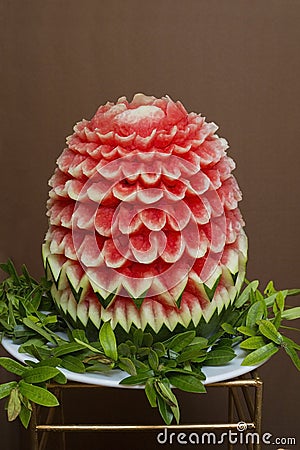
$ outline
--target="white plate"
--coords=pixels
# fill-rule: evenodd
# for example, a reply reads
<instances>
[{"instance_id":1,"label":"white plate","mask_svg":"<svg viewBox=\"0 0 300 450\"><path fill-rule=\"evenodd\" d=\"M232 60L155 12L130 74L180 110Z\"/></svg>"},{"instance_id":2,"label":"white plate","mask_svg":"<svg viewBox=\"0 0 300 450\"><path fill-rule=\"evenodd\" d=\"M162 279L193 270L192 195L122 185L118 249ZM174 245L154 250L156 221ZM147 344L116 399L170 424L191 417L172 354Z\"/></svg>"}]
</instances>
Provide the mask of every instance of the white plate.
<instances>
[{"instance_id":1,"label":"white plate","mask_svg":"<svg viewBox=\"0 0 300 450\"><path fill-rule=\"evenodd\" d=\"M261 364L254 366L240 366L246 354L246 352L237 346L235 350L237 357L225 365L221 366L204 366L203 371L206 376L204 384L208 384L228 380L245 374L260 366ZM72 372L65 369L59 369L64 373L68 380L83 383L109 387L128 388L143 389L143 386L139 385L133 386L125 386L119 384L121 380L128 376L127 373L117 369L102 373L87 373L81 374ZM19 353L19 345L14 344L10 339L4 337L2 340L2 344L8 353L21 362L28 360L36 361L36 359L27 354Z\"/></svg>"}]
</instances>

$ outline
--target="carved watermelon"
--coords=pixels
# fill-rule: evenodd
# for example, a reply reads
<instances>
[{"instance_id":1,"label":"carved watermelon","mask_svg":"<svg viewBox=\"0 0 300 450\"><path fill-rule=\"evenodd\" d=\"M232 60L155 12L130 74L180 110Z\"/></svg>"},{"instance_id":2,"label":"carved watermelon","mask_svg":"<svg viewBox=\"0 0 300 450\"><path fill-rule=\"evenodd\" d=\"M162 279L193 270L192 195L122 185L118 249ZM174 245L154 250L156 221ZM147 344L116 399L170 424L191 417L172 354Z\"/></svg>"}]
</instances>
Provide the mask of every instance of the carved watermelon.
<instances>
[{"instance_id":1,"label":"carved watermelon","mask_svg":"<svg viewBox=\"0 0 300 450\"><path fill-rule=\"evenodd\" d=\"M244 279L247 250L247 241L243 228L244 224L238 206L241 194L236 181L231 173L235 166L233 160L226 155L227 141L216 134L217 126L213 123L207 123L201 115L187 112L180 102L174 102L168 97L158 98L137 94L130 103L123 96L115 104L111 103L101 106L90 121L83 120L74 127L74 134L67 138L67 147L58 159L56 171L50 181L51 190L48 204L49 228L43 248L44 262L48 276L53 282L52 295L61 313L75 324L88 328L92 324L98 330L101 322L110 320L113 327L128 332L132 326L150 330L154 333L197 327L201 330L205 324L217 323L220 316L231 309Z\"/></svg>"}]
</instances>

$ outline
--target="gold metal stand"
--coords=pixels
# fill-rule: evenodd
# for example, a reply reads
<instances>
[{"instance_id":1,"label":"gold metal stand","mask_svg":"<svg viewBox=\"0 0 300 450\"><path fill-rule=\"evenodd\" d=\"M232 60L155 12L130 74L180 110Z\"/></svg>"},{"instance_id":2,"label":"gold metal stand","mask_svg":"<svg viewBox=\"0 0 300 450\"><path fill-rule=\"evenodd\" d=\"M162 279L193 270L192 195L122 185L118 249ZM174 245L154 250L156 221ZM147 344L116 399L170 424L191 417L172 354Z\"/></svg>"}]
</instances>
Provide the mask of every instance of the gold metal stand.
<instances>
[{"instance_id":1,"label":"gold metal stand","mask_svg":"<svg viewBox=\"0 0 300 450\"><path fill-rule=\"evenodd\" d=\"M49 408L47 417L44 424L39 423L40 415L40 406L33 406L30 433L31 431L31 450L45 450L49 434L48 432L53 431L60 433L60 446L61 450L66 450L65 437L65 432L96 431L94 432L108 431L112 432L119 431L152 431L173 430L173 432L185 430L198 431L206 430L213 431L227 430L228 431L243 433L245 437L243 443L248 450L261 450L260 439L246 439L247 433L254 434L257 436L261 436L262 410L262 401L263 383L256 372L254 371L249 374L245 375L233 380L215 383L207 385L208 390L211 388L228 388L228 423L193 424L165 425L66 425L64 420L63 405L63 391L66 389L81 389L88 388L101 389L101 386L97 386L70 382L65 385L52 384L48 386L58 398L60 402L60 407L53 408ZM56 410L59 414L59 424L52 424ZM228 450L233 450L234 446L232 442L228 441ZM250 393L248 388L252 388Z\"/></svg>"}]
</instances>

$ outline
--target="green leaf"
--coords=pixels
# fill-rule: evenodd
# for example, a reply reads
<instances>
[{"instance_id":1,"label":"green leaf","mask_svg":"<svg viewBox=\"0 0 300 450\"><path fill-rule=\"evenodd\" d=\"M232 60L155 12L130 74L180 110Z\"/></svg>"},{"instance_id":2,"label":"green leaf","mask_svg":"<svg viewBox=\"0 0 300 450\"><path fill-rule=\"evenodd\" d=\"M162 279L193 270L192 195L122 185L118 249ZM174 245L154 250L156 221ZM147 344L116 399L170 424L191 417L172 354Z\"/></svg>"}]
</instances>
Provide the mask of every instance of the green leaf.
<instances>
[{"instance_id":1,"label":"green leaf","mask_svg":"<svg viewBox=\"0 0 300 450\"><path fill-rule=\"evenodd\" d=\"M0 269L6 273L9 274L8 266L7 263L0 263Z\"/></svg>"},{"instance_id":2,"label":"green leaf","mask_svg":"<svg viewBox=\"0 0 300 450\"><path fill-rule=\"evenodd\" d=\"M272 321L273 324L276 330L278 330L280 327L282 319L281 313L279 310Z\"/></svg>"},{"instance_id":3,"label":"green leaf","mask_svg":"<svg viewBox=\"0 0 300 450\"><path fill-rule=\"evenodd\" d=\"M107 365L109 364L105 364L98 362L94 363L96 364L89 365L86 367L86 371L87 373L92 372L106 372L110 371L113 367L113 364Z\"/></svg>"},{"instance_id":4,"label":"green leaf","mask_svg":"<svg viewBox=\"0 0 300 450\"><path fill-rule=\"evenodd\" d=\"M1 319L0 320L0 331L11 333L13 331L13 327L8 324L5 320Z\"/></svg>"},{"instance_id":5,"label":"green leaf","mask_svg":"<svg viewBox=\"0 0 300 450\"><path fill-rule=\"evenodd\" d=\"M253 329L255 328L251 328L246 326L241 326L237 328L237 330L238 332L247 336L255 336L256 334L255 330Z\"/></svg>"},{"instance_id":6,"label":"green leaf","mask_svg":"<svg viewBox=\"0 0 300 450\"><path fill-rule=\"evenodd\" d=\"M135 355L137 352L137 347L132 343L133 344L129 344L130 341L126 341L126 342L129 346L131 354L131 355ZM143 348L140 348L139 351L144 350Z\"/></svg>"},{"instance_id":7,"label":"green leaf","mask_svg":"<svg viewBox=\"0 0 300 450\"><path fill-rule=\"evenodd\" d=\"M274 287L274 283L273 281L269 281L264 291L264 294L268 295L271 294L276 293L277 295L277 292Z\"/></svg>"},{"instance_id":8,"label":"green leaf","mask_svg":"<svg viewBox=\"0 0 300 450\"><path fill-rule=\"evenodd\" d=\"M133 342L134 344L137 348L142 346L143 338L143 331L141 329L137 329L134 331L133 338Z\"/></svg>"},{"instance_id":9,"label":"green leaf","mask_svg":"<svg viewBox=\"0 0 300 450\"><path fill-rule=\"evenodd\" d=\"M287 292L288 297L289 296L293 296L298 295L300 294L300 289L289 289Z\"/></svg>"},{"instance_id":10,"label":"green leaf","mask_svg":"<svg viewBox=\"0 0 300 450\"><path fill-rule=\"evenodd\" d=\"M300 332L300 328L287 326L283 325L280 325L280 328L283 329L287 330L292 331Z\"/></svg>"},{"instance_id":11,"label":"green leaf","mask_svg":"<svg viewBox=\"0 0 300 450\"><path fill-rule=\"evenodd\" d=\"M291 320L299 319L300 317L300 307L295 307L283 311L282 314L282 319Z\"/></svg>"},{"instance_id":12,"label":"green leaf","mask_svg":"<svg viewBox=\"0 0 300 450\"><path fill-rule=\"evenodd\" d=\"M28 317L30 320L36 324L42 320L38 317L39 316L27 311L28 315L27 319Z\"/></svg>"},{"instance_id":13,"label":"green leaf","mask_svg":"<svg viewBox=\"0 0 300 450\"><path fill-rule=\"evenodd\" d=\"M75 342L71 342L69 343L65 343L61 344L53 349L52 352L53 356L56 357L57 357L80 351L84 349L84 346Z\"/></svg>"},{"instance_id":14,"label":"green leaf","mask_svg":"<svg viewBox=\"0 0 300 450\"><path fill-rule=\"evenodd\" d=\"M251 291L254 292L257 290L259 284L259 280L255 280L250 283L247 286L239 296L235 302L235 306L236 308L240 308L242 306L249 300Z\"/></svg>"},{"instance_id":15,"label":"green leaf","mask_svg":"<svg viewBox=\"0 0 300 450\"><path fill-rule=\"evenodd\" d=\"M133 376L137 375L136 367L135 366L131 359L124 357L120 357L118 361L118 365L121 370L125 371L131 375Z\"/></svg>"},{"instance_id":16,"label":"green leaf","mask_svg":"<svg viewBox=\"0 0 300 450\"><path fill-rule=\"evenodd\" d=\"M178 403L177 404L177 405L173 407L172 406L170 407L176 421L177 425L179 424L180 420L180 411Z\"/></svg>"},{"instance_id":17,"label":"green leaf","mask_svg":"<svg viewBox=\"0 0 300 450\"><path fill-rule=\"evenodd\" d=\"M170 349L176 352L180 352L181 351L191 343L195 337L196 334L195 331L186 331L188 332L181 333L163 342L163 343L167 349Z\"/></svg>"},{"instance_id":18,"label":"green leaf","mask_svg":"<svg viewBox=\"0 0 300 450\"><path fill-rule=\"evenodd\" d=\"M88 349L92 352L94 353L98 353L101 354L102 352L100 350L93 346L88 343L87 343L76 338L75 337L75 342L77 342L80 346L81 344L83 348L87 348Z\"/></svg>"},{"instance_id":19,"label":"green leaf","mask_svg":"<svg viewBox=\"0 0 300 450\"><path fill-rule=\"evenodd\" d=\"M165 355L166 354L166 350L165 347L162 342L155 342L153 345L153 350L157 353L158 357L161 357Z\"/></svg>"},{"instance_id":20,"label":"green leaf","mask_svg":"<svg viewBox=\"0 0 300 450\"><path fill-rule=\"evenodd\" d=\"M36 359L41 360L47 359L50 358L51 354L51 352L50 348L40 347L39 347L35 345L31 345L29 346L25 346L24 349L26 349L26 353L27 353L35 357Z\"/></svg>"},{"instance_id":21,"label":"green leaf","mask_svg":"<svg viewBox=\"0 0 300 450\"><path fill-rule=\"evenodd\" d=\"M275 343L271 342L250 353L246 356L242 363L243 366L250 366L259 364L265 361L271 357L273 355L278 352L279 348Z\"/></svg>"},{"instance_id":22,"label":"green leaf","mask_svg":"<svg viewBox=\"0 0 300 450\"><path fill-rule=\"evenodd\" d=\"M208 365L213 366L223 365L229 362L236 357L235 353L233 349L225 348L227 349L220 349L212 350L208 353L204 363L204 365Z\"/></svg>"},{"instance_id":23,"label":"green leaf","mask_svg":"<svg viewBox=\"0 0 300 450\"><path fill-rule=\"evenodd\" d=\"M158 379L154 381L154 385L158 393L165 401L168 405L168 406L175 407L177 406L177 400L170 387L165 383Z\"/></svg>"},{"instance_id":24,"label":"green leaf","mask_svg":"<svg viewBox=\"0 0 300 450\"><path fill-rule=\"evenodd\" d=\"M153 378L149 378L146 383L145 386L145 392L151 407L156 407L157 405L157 396L156 391L154 387L154 380Z\"/></svg>"},{"instance_id":25,"label":"green leaf","mask_svg":"<svg viewBox=\"0 0 300 450\"><path fill-rule=\"evenodd\" d=\"M23 322L26 326L42 336L49 342L56 344L57 340L58 339L53 337L54 333L50 333L40 326L34 323L31 319L27 318L25 318L24 317Z\"/></svg>"},{"instance_id":26,"label":"green leaf","mask_svg":"<svg viewBox=\"0 0 300 450\"><path fill-rule=\"evenodd\" d=\"M33 297L29 299L31 303L32 309L33 310L37 311L39 308L41 304L42 298L42 292L38 291L40 292L36 292ZM53 317L55 317L54 315Z\"/></svg>"},{"instance_id":27,"label":"green leaf","mask_svg":"<svg viewBox=\"0 0 300 450\"><path fill-rule=\"evenodd\" d=\"M128 344L122 343L118 345L118 354L124 357L129 357L131 354L130 348Z\"/></svg>"},{"instance_id":28,"label":"green leaf","mask_svg":"<svg viewBox=\"0 0 300 450\"><path fill-rule=\"evenodd\" d=\"M73 329L75 330L72 330L72 336L75 341L81 341L85 343L89 343L88 339L87 338L84 330L77 329Z\"/></svg>"},{"instance_id":29,"label":"green leaf","mask_svg":"<svg viewBox=\"0 0 300 450\"><path fill-rule=\"evenodd\" d=\"M134 376L131 376L127 377L120 381L120 384L125 385L132 385L145 384L148 379L154 376L154 374L152 370L147 370L149 371L145 371L141 372Z\"/></svg>"},{"instance_id":30,"label":"green leaf","mask_svg":"<svg viewBox=\"0 0 300 450\"><path fill-rule=\"evenodd\" d=\"M148 347L150 347L152 345L153 341L153 335L152 337L151 333L144 333L143 338L143 340L142 345Z\"/></svg>"},{"instance_id":31,"label":"green leaf","mask_svg":"<svg viewBox=\"0 0 300 450\"><path fill-rule=\"evenodd\" d=\"M99 333L99 339L104 351L105 355L112 359L112 360L117 361L118 357L116 341L116 339L112 328L110 322L105 322L102 326Z\"/></svg>"},{"instance_id":32,"label":"green leaf","mask_svg":"<svg viewBox=\"0 0 300 450\"><path fill-rule=\"evenodd\" d=\"M154 383L156 389L163 389L163 385L164 387L164 395L167 395L170 403L169 406L178 425L180 418L180 412L178 402L176 397L172 391L170 385L169 380L166 378L159 381L160 384L158 388L155 381ZM161 395L160 393L159 396Z\"/></svg>"},{"instance_id":33,"label":"green leaf","mask_svg":"<svg viewBox=\"0 0 300 450\"><path fill-rule=\"evenodd\" d=\"M27 353L27 348L31 345L35 345L36 347L40 347L44 346L45 341L43 339L37 338L34 338L30 339L20 346L18 351L20 352L18 353Z\"/></svg>"},{"instance_id":34,"label":"green leaf","mask_svg":"<svg viewBox=\"0 0 300 450\"><path fill-rule=\"evenodd\" d=\"M12 382L5 383L0 385L0 400L10 395L11 390L15 388L17 386L17 382L16 381L12 381Z\"/></svg>"},{"instance_id":35,"label":"green leaf","mask_svg":"<svg viewBox=\"0 0 300 450\"><path fill-rule=\"evenodd\" d=\"M283 345L282 345L283 347L288 346L293 348L297 350L300 350L300 345L295 342L291 339L283 335L282 334Z\"/></svg>"},{"instance_id":36,"label":"green leaf","mask_svg":"<svg viewBox=\"0 0 300 450\"><path fill-rule=\"evenodd\" d=\"M11 294L7 293L7 298L9 302L8 305L8 309L9 313L8 318L8 323L14 327L17 325L14 312L13 303L15 303L15 299L14 298Z\"/></svg>"},{"instance_id":37,"label":"green leaf","mask_svg":"<svg viewBox=\"0 0 300 450\"><path fill-rule=\"evenodd\" d=\"M23 325L15 325L14 328L14 334L15 338L22 337L24 337L23 336L28 338L34 335L34 332L30 330L29 330Z\"/></svg>"},{"instance_id":38,"label":"green leaf","mask_svg":"<svg viewBox=\"0 0 300 450\"><path fill-rule=\"evenodd\" d=\"M170 373L168 376L169 380L171 384L172 385L182 390L187 392L202 393L206 392L205 386L204 386L202 382L199 378L198 376L192 374L176 373Z\"/></svg>"},{"instance_id":39,"label":"green leaf","mask_svg":"<svg viewBox=\"0 0 300 450\"><path fill-rule=\"evenodd\" d=\"M275 293L265 298L264 301L267 307L269 307L273 306L276 300L277 294L278 293Z\"/></svg>"},{"instance_id":40,"label":"green leaf","mask_svg":"<svg viewBox=\"0 0 300 450\"><path fill-rule=\"evenodd\" d=\"M254 326L257 322L263 318L265 311L265 306L263 302L261 301L256 301L250 308L247 314L246 321L246 326L250 328Z\"/></svg>"},{"instance_id":41,"label":"green leaf","mask_svg":"<svg viewBox=\"0 0 300 450\"><path fill-rule=\"evenodd\" d=\"M34 281L30 275L28 271L26 266L23 263L21 270L22 268L22 273L25 279L29 286L33 286L31 285L35 282Z\"/></svg>"},{"instance_id":42,"label":"green leaf","mask_svg":"<svg viewBox=\"0 0 300 450\"><path fill-rule=\"evenodd\" d=\"M298 355L295 349L291 346L288 345L284 347L286 352L290 357L296 368L300 371L300 360Z\"/></svg>"},{"instance_id":43,"label":"green leaf","mask_svg":"<svg viewBox=\"0 0 300 450\"><path fill-rule=\"evenodd\" d=\"M60 373L58 369L48 366L44 366L46 367L37 367L30 369L27 370L23 376L23 378L27 383L31 383L35 384L44 382L49 380L53 378Z\"/></svg>"},{"instance_id":44,"label":"green leaf","mask_svg":"<svg viewBox=\"0 0 300 450\"><path fill-rule=\"evenodd\" d=\"M190 347L194 345L198 345L198 346L202 345L203 348L210 346L209 340L206 338L200 336L196 336L193 340L189 346Z\"/></svg>"},{"instance_id":45,"label":"green leaf","mask_svg":"<svg viewBox=\"0 0 300 450\"><path fill-rule=\"evenodd\" d=\"M29 410L32 411L32 406L30 401L19 392L19 396L22 404L23 405Z\"/></svg>"},{"instance_id":46,"label":"green leaf","mask_svg":"<svg viewBox=\"0 0 300 450\"><path fill-rule=\"evenodd\" d=\"M45 367L45 366L49 367L53 367L55 368L60 365L61 361L61 359L60 358L50 357L49 358L39 361L36 365L36 367Z\"/></svg>"},{"instance_id":47,"label":"green leaf","mask_svg":"<svg viewBox=\"0 0 300 450\"><path fill-rule=\"evenodd\" d=\"M232 339L232 346L233 348L241 342L242 342L244 338L241 336L236 336L236 337Z\"/></svg>"},{"instance_id":48,"label":"green leaf","mask_svg":"<svg viewBox=\"0 0 300 450\"><path fill-rule=\"evenodd\" d=\"M273 323L267 320L261 320L259 323L259 330L262 335L269 339L277 344L281 344L282 342L282 337L280 333L277 330Z\"/></svg>"},{"instance_id":49,"label":"green leaf","mask_svg":"<svg viewBox=\"0 0 300 450\"><path fill-rule=\"evenodd\" d=\"M229 338L222 338L215 344L214 345L214 349L227 348L231 348L233 343L233 340L235 339Z\"/></svg>"},{"instance_id":50,"label":"green leaf","mask_svg":"<svg viewBox=\"0 0 300 450\"><path fill-rule=\"evenodd\" d=\"M52 393L41 387L26 383L25 381L21 380L19 383L19 389L21 394L29 400L35 403L43 406L52 407L59 405L59 403L57 399Z\"/></svg>"},{"instance_id":51,"label":"green leaf","mask_svg":"<svg viewBox=\"0 0 300 450\"><path fill-rule=\"evenodd\" d=\"M167 377L169 377L168 373L179 373L187 375L191 375L192 374L202 381L206 379L206 377L200 369L197 370L195 365L193 365L193 370L192 368L188 369L184 369L179 367L172 367L168 368L163 372L165 373Z\"/></svg>"},{"instance_id":52,"label":"green leaf","mask_svg":"<svg viewBox=\"0 0 300 450\"><path fill-rule=\"evenodd\" d=\"M0 366L1 366L9 372L13 373L17 375L22 376L23 374L27 369L25 366L17 362L10 358L6 357L0 357Z\"/></svg>"},{"instance_id":53,"label":"green leaf","mask_svg":"<svg viewBox=\"0 0 300 450\"><path fill-rule=\"evenodd\" d=\"M20 285L20 280L14 265L12 261L12 260L9 259L6 265L6 269L7 270L3 269L4 270L10 275L14 282L18 285ZM1 266L4 267L4 265Z\"/></svg>"},{"instance_id":54,"label":"green leaf","mask_svg":"<svg viewBox=\"0 0 300 450\"><path fill-rule=\"evenodd\" d=\"M275 302L278 308L281 313L283 312L285 304L285 299L286 295L284 295L282 291L279 291L276 297L276 301Z\"/></svg>"},{"instance_id":55,"label":"green leaf","mask_svg":"<svg viewBox=\"0 0 300 450\"><path fill-rule=\"evenodd\" d=\"M149 366L141 361L137 359L134 359L132 360L136 368L138 373L147 371L149 370Z\"/></svg>"},{"instance_id":56,"label":"green leaf","mask_svg":"<svg viewBox=\"0 0 300 450\"><path fill-rule=\"evenodd\" d=\"M206 344L204 343L197 344L188 346L182 353L178 356L177 361L179 363L191 360L192 361L196 358L203 357L206 353L207 340L206 339Z\"/></svg>"},{"instance_id":57,"label":"green leaf","mask_svg":"<svg viewBox=\"0 0 300 450\"><path fill-rule=\"evenodd\" d=\"M16 419L20 413L21 411L21 403L19 395L19 391L17 387L12 389L10 395L7 407L7 411L8 421L12 421Z\"/></svg>"},{"instance_id":58,"label":"green leaf","mask_svg":"<svg viewBox=\"0 0 300 450\"><path fill-rule=\"evenodd\" d=\"M24 363L31 368L35 367L37 364L35 361L29 360L24 360Z\"/></svg>"},{"instance_id":59,"label":"green leaf","mask_svg":"<svg viewBox=\"0 0 300 450\"><path fill-rule=\"evenodd\" d=\"M85 367L83 363L77 358L71 355L67 355L62 357L61 366L70 371L77 373L84 373L85 371Z\"/></svg>"},{"instance_id":60,"label":"green leaf","mask_svg":"<svg viewBox=\"0 0 300 450\"><path fill-rule=\"evenodd\" d=\"M254 294L255 295L254 302L261 301L263 302L264 301L264 297L258 289L257 289Z\"/></svg>"},{"instance_id":61,"label":"green leaf","mask_svg":"<svg viewBox=\"0 0 300 450\"><path fill-rule=\"evenodd\" d=\"M194 358L190 361L186 361L185 364L184 368L185 367L188 371L188 365L191 365L193 363L200 365L204 365L202 364L206 360L207 354L207 353L202 356L196 357L198 358Z\"/></svg>"},{"instance_id":62,"label":"green leaf","mask_svg":"<svg viewBox=\"0 0 300 450\"><path fill-rule=\"evenodd\" d=\"M142 357L142 358L149 355L150 352L150 348L148 347L140 347L137 352L138 357ZM136 351L135 350L130 352L132 353L130 354L135 355Z\"/></svg>"},{"instance_id":63,"label":"green leaf","mask_svg":"<svg viewBox=\"0 0 300 450\"><path fill-rule=\"evenodd\" d=\"M65 384L67 383L67 379L65 375L60 371L59 372L53 379L53 381L54 381L59 384Z\"/></svg>"},{"instance_id":64,"label":"green leaf","mask_svg":"<svg viewBox=\"0 0 300 450\"><path fill-rule=\"evenodd\" d=\"M253 336L249 338L240 343L240 348L250 350L254 350L259 348L265 345L266 343L263 337L261 336Z\"/></svg>"},{"instance_id":65,"label":"green leaf","mask_svg":"<svg viewBox=\"0 0 300 450\"><path fill-rule=\"evenodd\" d=\"M21 406L21 410L19 414L19 419L20 417L21 422L25 429L27 429L31 418L31 412L28 408L23 405Z\"/></svg>"},{"instance_id":66,"label":"green leaf","mask_svg":"<svg viewBox=\"0 0 300 450\"><path fill-rule=\"evenodd\" d=\"M157 395L157 402L160 414L166 425L170 425L172 421L174 416L172 411L170 407L163 398L159 395Z\"/></svg>"},{"instance_id":67,"label":"green leaf","mask_svg":"<svg viewBox=\"0 0 300 450\"><path fill-rule=\"evenodd\" d=\"M43 321L43 325L53 324L57 323L58 320L57 315L51 314L50 314L46 316Z\"/></svg>"},{"instance_id":68,"label":"green leaf","mask_svg":"<svg viewBox=\"0 0 300 450\"><path fill-rule=\"evenodd\" d=\"M235 335L236 334L236 330L231 324L227 323L223 323L221 326L224 331L229 334Z\"/></svg>"},{"instance_id":69,"label":"green leaf","mask_svg":"<svg viewBox=\"0 0 300 450\"><path fill-rule=\"evenodd\" d=\"M159 358L156 352L152 349L150 349L148 357L148 361L150 368L154 370L155 372L158 368L159 362Z\"/></svg>"}]
</instances>

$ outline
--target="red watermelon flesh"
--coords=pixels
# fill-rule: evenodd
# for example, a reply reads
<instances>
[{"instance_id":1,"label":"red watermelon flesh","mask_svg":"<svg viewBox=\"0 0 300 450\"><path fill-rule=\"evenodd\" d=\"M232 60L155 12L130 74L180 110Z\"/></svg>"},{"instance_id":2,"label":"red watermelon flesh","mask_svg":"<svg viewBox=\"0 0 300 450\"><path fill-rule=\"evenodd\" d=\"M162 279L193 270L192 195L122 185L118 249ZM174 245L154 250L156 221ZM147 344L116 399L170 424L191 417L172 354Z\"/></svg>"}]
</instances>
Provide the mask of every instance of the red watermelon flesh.
<instances>
[{"instance_id":1,"label":"red watermelon flesh","mask_svg":"<svg viewBox=\"0 0 300 450\"><path fill-rule=\"evenodd\" d=\"M100 107L90 121L83 120L74 127L74 134L67 139L67 147L57 161L57 168L50 182L51 189L48 204L49 227L44 246L44 259L48 275L53 281L52 294L60 310L85 326L91 321L98 329L102 320L110 320L113 326L120 324L127 332L132 325L143 329L149 325L156 334L164 326L173 331L177 325L197 327L202 319L206 322L233 304L243 281L247 254L247 240L243 229L244 223L238 207L241 193L232 172L236 164L226 154L228 143L216 134L217 126L213 123L207 123L201 115L187 112L180 102L174 102L168 97L158 98L137 94L130 103L123 96L116 104L110 103Z\"/></svg>"}]
</instances>

